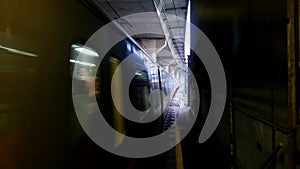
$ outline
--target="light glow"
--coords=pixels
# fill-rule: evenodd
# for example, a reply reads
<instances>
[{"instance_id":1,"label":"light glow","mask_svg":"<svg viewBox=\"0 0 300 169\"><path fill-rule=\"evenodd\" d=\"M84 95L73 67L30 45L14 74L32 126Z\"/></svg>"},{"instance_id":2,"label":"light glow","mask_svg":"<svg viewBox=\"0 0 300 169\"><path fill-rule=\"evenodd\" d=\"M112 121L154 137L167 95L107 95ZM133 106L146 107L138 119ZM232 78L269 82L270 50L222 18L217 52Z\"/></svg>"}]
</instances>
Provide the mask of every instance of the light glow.
<instances>
[{"instance_id":1,"label":"light glow","mask_svg":"<svg viewBox=\"0 0 300 169\"><path fill-rule=\"evenodd\" d=\"M187 17L186 22L185 37L185 58L187 62L188 57L190 54L190 47L191 43L190 36L190 1L188 1Z\"/></svg>"},{"instance_id":2,"label":"light glow","mask_svg":"<svg viewBox=\"0 0 300 169\"><path fill-rule=\"evenodd\" d=\"M90 56L99 57L98 53L95 52L89 49L82 47L78 47L74 49L79 52Z\"/></svg>"},{"instance_id":3,"label":"light glow","mask_svg":"<svg viewBox=\"0 0 300 169\"><path fill-rule=\"evenodd\" d=\"M70 62L75 63L86 66L95 67L96 65L91 63L79 61L78 60L70 59Z\"/></svg>"},{"instance_id":4,"label":"light glow","mask_svg":"<svg viewBox=\"0 0 300 169\"><path fill-rule=\"evenodd\" d=\"M0 49L3 49L10 52L14 53L28 56L33 57L37 57L37 55L36 54L23 51L11 48L3 46L0 45Z\"/></svg>"},{"instance_id":5,"label":"light glow","mask_svg":"<svg viewBox=\"0 0 300 169\"><path fill-rule=\"evenodd\" d=\"M135 75L139 76L143 75L141 73L137 72L136 71Z\"/></svg>"}]
</instances>

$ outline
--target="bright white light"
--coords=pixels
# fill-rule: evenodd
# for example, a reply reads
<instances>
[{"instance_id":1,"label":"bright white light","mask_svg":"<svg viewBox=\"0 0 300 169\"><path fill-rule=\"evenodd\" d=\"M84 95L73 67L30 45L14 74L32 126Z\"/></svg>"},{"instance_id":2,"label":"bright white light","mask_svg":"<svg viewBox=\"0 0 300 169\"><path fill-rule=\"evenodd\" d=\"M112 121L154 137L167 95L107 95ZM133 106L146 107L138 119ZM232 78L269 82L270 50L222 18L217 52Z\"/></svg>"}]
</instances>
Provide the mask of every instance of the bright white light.
<instances>
[{"instance_id":1,"label":"bright white light","mask_svg":"<svg viewBox=\"0 0 300 169\"><path fill-rule=\"evenodd\" d=\"M135 75L141 76L142 74L138 72L136 72Z\"/></svg>"},{"instance_id":2,"label":"bright white light","mask_svg":"<svg viewBox=\"0 0 300 169\"><path fill-rule=\"evenodd\" d=\"M86 66L95 67L96 65L91 63L79 61L72 59L68 60L73 63L75 63Z\"/></svg>"},{"instance_id":3,"label":"bright white light","mask_svg":"<svg viewBox=\"0 0 300 169\"><path fill-rule=\"evenodd\" d=\"M190 47L191 43L190 36L190 0L188 3L187 17L186 22L185 37L185 58L186 60L189 58L187 58L190 54Z\"/></svg>"},{"instance_id":4,"label":"bright white light","mask_svg":"<svg viewBox=\"0 0 300 169\"><path fill-rule=\"evenodd\" d=\"M11 48L2 46L0 44L0 49L3 49L10 52L19 54L28 56L33 57L37 57L37 55L36 54L23 51Z\"/></svg>"},{"instance_id":5,"label":"bright white light","mask_svg":"<svg viewBox=\"0 0 300 169\"><path fill-rule=\"evenodd\" d=\"M98 53L95 52L89 49L82 47L77 47L79 48L75 48L75 50L87 55L98 57L99 57Z\"/></svg>"},{"instance_id":6,"label":"bright white light","mask_svg":"<svg viewBox=\"0 0 300 169\"><path fill-rule=\"evenodd\" d=\"M131 47L130 43L127 43L127 50L130 51L131 51Z\"/></svg>"}]
</instances>

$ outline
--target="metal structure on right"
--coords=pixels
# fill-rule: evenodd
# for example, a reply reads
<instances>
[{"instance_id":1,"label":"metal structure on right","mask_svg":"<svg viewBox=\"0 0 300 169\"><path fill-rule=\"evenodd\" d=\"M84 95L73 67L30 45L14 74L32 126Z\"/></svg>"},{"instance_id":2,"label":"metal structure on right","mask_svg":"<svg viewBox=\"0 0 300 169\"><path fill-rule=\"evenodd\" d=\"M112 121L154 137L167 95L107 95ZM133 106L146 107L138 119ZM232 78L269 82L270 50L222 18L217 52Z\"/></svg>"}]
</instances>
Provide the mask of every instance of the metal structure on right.
<instances>
[{"instance_id":1,"label":"metal structure on right","mask_svg":"<svg viewBox=\"0 0 300 169\"><path fill-rule=\"evenodd\" d=\"M300 167L299 153L300 149L299 128L299 17L299 0L278 1L270 0L263 1L255 0L240 1L232 0L224 2L210 1L194 1L192 3L192 22L200 28L210 39L216 48L224 64L229 88L227 100L227 107L220 125L215 135L219 144L227 151L231 150L231 167L241 169L261 169L265 168L280 169L295 169ZM192 66L202 63L193 57L191 67L200 81L207 81L205 70L201 71ZM201 84L200 89L202 98L209 100L209 84ZM202 107L201 114L205 117L208 107ZM193 40L193 31L191 35Z\"/></svg>"}]
</instances>

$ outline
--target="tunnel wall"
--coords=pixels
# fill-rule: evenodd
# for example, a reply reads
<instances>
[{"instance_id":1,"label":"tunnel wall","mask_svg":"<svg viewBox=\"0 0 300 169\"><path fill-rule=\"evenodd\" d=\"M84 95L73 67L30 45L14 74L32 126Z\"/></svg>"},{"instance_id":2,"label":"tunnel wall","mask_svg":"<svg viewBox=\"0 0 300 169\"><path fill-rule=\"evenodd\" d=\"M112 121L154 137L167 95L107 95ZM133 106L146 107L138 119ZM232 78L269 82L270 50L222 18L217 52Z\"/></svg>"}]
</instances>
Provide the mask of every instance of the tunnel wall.
<instances>
[{"instance_id":1,"label":"tunnel wall","mask_svg":"<svg viewBox=\"0 0 300 169\"><path fill-rule=\"evenodd\" d=\"M295 57L291 57L289 51L292 44L288 43L290 32L289 26L293 27L294 13L290 14L290 10L295 10L288 6L295 1L269 0L264 1L254 0L241 1L233 0L221 1L201 0L192 2L192 22L197 26L206 34L213 44L219 54L224 66L227 79L228 88L227 103L223 117L215 135L218 140L218 144L224 147L230 147L228 144L233 146L225 150L231 151L231 164L237 168L248 169L259 168L265 165L270 168L294 168L296 164L294 160L295 142L295 137L294 133L295 125L295 110L290 108L296 105L293 94L295 85L293 80L295 73L289 70L295 68L295 64L290 64ZM268 158L276 151L279 144L284 145L275 155L273 159L268 162ZM201 70L194 69L198 75L198 79L202 79ZM208 84L203 88L209 88ZM228 136L226 133L232 133Z\"/></svg>"}]
</instances>

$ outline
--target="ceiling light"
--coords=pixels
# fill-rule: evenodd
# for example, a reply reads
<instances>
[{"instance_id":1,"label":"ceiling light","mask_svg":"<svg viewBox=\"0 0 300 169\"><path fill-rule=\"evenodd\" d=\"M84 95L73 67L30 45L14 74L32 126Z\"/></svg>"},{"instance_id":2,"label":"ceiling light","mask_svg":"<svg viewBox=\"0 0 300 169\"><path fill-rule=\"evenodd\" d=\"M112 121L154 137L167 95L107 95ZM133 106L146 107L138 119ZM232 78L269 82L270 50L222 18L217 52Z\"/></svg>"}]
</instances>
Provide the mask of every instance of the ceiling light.
<instances>
[{"instance_id":1,"label":"ceiling light","mask_svg":"<svg viewBox=\"0 0 300 169\"><path fill-rule=\"evenodd\" d=\"M91 63L79 61L78 60L70 59L69 61L73 63L75 63L86 66L95 67L96 65Z\"/></svg>"},{"instance_id":2,"label":"ceiling light","mask_svg":"<svg viewBox=\"0 0 300 169\"><path fill-rule=\"evenodd\" d=\"M98 53L95 52L91 50L84 47L78 47L74 49L79 52L90 56L99 57Z\"/></svg>"}]
</instances>

